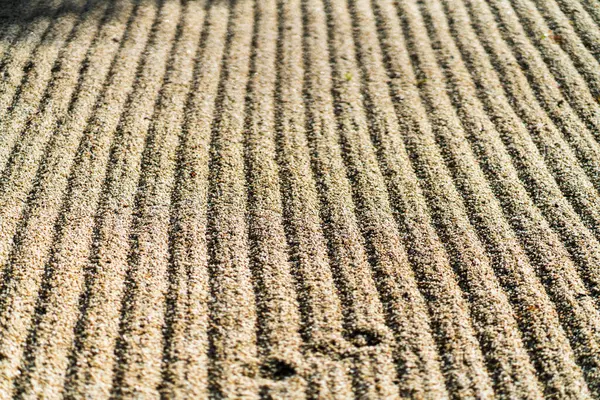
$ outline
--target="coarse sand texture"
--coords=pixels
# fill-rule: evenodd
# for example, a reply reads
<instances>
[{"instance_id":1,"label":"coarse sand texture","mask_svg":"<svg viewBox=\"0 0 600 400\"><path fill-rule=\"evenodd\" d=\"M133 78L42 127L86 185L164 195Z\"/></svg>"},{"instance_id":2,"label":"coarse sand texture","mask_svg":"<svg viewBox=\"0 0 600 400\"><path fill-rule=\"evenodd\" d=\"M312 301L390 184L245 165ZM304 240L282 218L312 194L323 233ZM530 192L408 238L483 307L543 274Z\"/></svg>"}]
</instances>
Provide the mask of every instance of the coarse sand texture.
<instances>
[{"instance_id":1,"label":"coarse sand texture","mask_svg":"<svg viewBox=\"0 0 600 400\"><path fill-rule=\"evenodd\" d=\"M600 399L600 0L0 0L0 400L235 399Z\"/></svg>"}]
</instances>

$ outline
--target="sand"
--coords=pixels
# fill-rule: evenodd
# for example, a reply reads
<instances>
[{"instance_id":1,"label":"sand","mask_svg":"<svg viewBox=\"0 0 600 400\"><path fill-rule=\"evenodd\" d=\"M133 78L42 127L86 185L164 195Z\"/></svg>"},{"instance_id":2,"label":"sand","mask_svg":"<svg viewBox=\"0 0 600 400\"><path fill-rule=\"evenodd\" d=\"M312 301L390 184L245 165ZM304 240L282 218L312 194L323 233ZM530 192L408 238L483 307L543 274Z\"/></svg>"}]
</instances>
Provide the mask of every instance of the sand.
<instances>
[{"instance_id":1,"label":"sand","mask_svg":"<svg viewBox=\"0 0 600 400\"><path fill-rule=\"evenodd\" d=\"M379 399L589 399L600 397L600 2L589 0L0 0L0 399L350 398Z\"/></svg>"}]
</instances>

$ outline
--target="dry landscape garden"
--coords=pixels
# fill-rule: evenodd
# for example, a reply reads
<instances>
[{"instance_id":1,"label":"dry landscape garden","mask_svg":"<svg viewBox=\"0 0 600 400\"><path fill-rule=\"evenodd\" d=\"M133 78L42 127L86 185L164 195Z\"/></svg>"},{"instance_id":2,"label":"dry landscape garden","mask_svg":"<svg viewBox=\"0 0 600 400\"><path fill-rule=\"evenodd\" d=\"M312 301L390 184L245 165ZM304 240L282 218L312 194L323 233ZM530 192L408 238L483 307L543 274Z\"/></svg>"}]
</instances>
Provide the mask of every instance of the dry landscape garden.
<instances>
[{"instance_id":1,"label":"dry landscape garden","mask_svg":"<svg viewBox=\"0 0 600 400\"><path fill-rule=\"evenodd\" d=\"M540 399L600 399L600 0L0 0L0 399Z\"/></svg>"}]
</instances>

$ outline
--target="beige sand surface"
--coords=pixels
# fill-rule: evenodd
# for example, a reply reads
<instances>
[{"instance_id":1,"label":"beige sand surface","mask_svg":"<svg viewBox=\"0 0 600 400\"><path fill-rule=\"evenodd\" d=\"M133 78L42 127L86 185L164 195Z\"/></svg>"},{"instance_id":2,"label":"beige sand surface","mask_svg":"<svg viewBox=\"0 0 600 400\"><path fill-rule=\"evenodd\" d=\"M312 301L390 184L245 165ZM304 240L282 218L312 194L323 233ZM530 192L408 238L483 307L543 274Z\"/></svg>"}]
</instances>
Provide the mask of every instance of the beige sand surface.
<instances>
[{"instance_id":1,"label":"beige sand surface","mask_svg":"<svg viewBox=\"0 0 600 400\"><path fill-rule=\"evenodd\" d=\"M0 0L0 399L316 398L321 399L600 399L600 0Z\"/></svg>"}]
</instances>

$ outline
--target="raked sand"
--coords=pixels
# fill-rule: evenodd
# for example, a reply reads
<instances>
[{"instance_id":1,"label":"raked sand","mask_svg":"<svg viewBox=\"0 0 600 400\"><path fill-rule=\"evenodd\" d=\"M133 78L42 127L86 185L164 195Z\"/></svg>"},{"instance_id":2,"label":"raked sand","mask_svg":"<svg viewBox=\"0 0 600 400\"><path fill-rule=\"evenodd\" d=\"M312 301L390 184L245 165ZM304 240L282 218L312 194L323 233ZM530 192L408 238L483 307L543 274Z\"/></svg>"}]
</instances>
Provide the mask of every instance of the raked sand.
<instances>
[{"instance_id":1,"label":"raked sand","mask_svg":"<svg viewBox=\"0 0 600 400\"><path fill-rule=\"evenodd\" d=\"M600 0L0 0L0 399L200 399L204 398L377 399L584 399L600 397Z\"/></svg>"}]
</instances>

